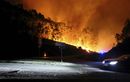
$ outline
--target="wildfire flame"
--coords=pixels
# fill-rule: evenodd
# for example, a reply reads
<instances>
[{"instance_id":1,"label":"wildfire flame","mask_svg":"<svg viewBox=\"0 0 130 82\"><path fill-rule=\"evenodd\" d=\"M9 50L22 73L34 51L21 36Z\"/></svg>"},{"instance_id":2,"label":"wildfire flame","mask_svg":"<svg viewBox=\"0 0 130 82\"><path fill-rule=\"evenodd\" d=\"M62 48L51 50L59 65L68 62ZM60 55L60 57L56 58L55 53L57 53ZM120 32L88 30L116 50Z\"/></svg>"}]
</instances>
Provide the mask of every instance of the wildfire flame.
<instances>
[{"instance_id":1,"label":"wildfire flame","mask_svg":"<svg viewBox=\"0 0 130 82\"><path fill-rule=\"evenodd\" d=\"M63 0L65 1L57 0L52 0L46 1L48 0L41 1L41 4L36 5L37 2L32 3L31 4L29 0L26 0L25 3L26 3L28 8L31 7L28 5L34 5L38 11L42 12L46 17L49 17L54 20L58 22L65 22L56 28L55 25L51 26L50 24L46 24L43 28L45 29L45 32L40 36L43 38L45 38L57 41L62 42L73 45L79 47L88 51L94 51L98 52L103 49L105 48L106 48L106 51L108 50L108 46L107 49L106 46L102 45L104 44L103 41L99 42L99 28L98 30L96 26L96 28L91 25L91 19L94 14L95 14L97 6L98 6L102 3L104 3L104 0L81 0L83 1L77 0ZM105 40L104 41L105 43Z\"/></svg>"},{"instance_id":2,"label":"wildfire flame","mask_svg":"<svg viewBox=\"0 0 130 82\"><path fill-rule=\"evenodd\" d=\"M43 34L41 34L41 37L44 38L52 39L53 40L67 43L79 47L81 46L83 49L90 50L98 52L103 51L101 50L106 51L110 50L113 46L113 43L116 43L115 38L115 34L121 31L123 27L124 21L125 23L126 18L130 17L130 10L129 6L130 4L130 0L13 0L16 1L21 1L26 9L36 9L36 10L44 15L46 16L44 17L49 17L55 21L60 22L64 22L64 24L61 24L57 26L53 25L47 24L43 27L45 29ZM12 0L8 0L10 1Z\"/></svg>"},{"instance_id":3,"label":"wildfire flame","mask_svg":"<svg viewBox=\"0 0 130 82\"><path fill-rule=\"evenodd\" d=\"M93 51L97 52L101 50L96 48L98 47L96 46L97 44L96 37L93 38L92 35L95 36L91 33L93 32L91 28L88 27L81 30L78 30L78 31L72 27L70 26L66 26L68 25L60 22L49 22L47 23L43 26L44 31L43 29L44 32L41 34L40 35L41 38L45 38L53 40L60 42L62 42L72 45L76 46L77 48L80 47L83 49L87 50L89 53L89 51Z\"/></svg>"}]
</instances>

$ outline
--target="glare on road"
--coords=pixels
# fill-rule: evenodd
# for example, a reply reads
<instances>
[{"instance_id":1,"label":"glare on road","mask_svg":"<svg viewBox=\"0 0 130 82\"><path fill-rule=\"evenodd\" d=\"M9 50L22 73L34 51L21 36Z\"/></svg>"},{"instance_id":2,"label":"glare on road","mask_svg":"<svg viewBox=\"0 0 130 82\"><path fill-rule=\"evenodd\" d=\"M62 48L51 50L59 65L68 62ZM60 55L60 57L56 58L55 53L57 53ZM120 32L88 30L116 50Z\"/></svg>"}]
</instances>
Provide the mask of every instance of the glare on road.
<instances>
[{"instance_id":1,"label":"glare on road","mask_svg":"<svg viewBox=\"0 0 130 82\"><path fill-rule=\"evenodd\" d=\"M18 61L6 62L0 63L0 79L6 79L10 78L21 79L77 79L93 77L94 78L99 78L103 77L105 78L109 78L111 77L112 79L114 75L115 76L116 73L109 71L105 71L98 68L91 67L87 65L81 64L69 63L65 62L61 62L40 60L16 60ZM122 74L116 74L119 76L124 75ZM107 77L108 75L109 77Z\"/></svg>"}]
</instances>

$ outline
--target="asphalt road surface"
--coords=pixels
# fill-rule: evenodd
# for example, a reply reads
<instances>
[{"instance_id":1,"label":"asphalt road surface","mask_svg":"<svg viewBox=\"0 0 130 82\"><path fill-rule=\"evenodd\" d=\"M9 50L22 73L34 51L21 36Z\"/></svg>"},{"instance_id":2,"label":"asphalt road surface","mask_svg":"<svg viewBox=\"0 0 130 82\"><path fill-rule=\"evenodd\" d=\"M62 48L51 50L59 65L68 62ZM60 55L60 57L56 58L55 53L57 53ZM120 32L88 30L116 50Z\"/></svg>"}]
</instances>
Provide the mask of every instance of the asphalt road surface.
<instances>
[{"instance_id":1,"label":"asphalt road surface","mask_svg":"<svg viewBox=\"0 0 130 82\"><path fill-rule=\"evenodd\" d=\"M41 60L14 60L12 61L1 61L0 64L0 79L52 79L50 80L59 79L73 79L93 81L93 80L95 81L99 80L100 81L118 81L123 82L130 81L130 74L125 73L121 73L112 71L103 70L99 68L91 66L95 62L91 63L90 62L88 63L80 64L64 62L53 61Z\"/></svg>"}]
</instances>

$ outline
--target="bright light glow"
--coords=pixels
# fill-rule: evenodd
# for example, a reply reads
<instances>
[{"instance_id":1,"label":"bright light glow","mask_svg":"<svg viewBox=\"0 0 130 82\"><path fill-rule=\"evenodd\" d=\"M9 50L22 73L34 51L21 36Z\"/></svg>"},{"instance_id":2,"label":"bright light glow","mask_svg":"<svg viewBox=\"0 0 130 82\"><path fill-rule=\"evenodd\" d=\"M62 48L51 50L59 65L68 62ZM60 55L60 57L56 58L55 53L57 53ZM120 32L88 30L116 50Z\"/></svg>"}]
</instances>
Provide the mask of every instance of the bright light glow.
<instances>
[{"instance_id":1,"label":"bright light glow","mask_svg":"<svg viewBox=\"0 0 130 82\"><path fill-rule=\"evenodd\" d=\"M108 64L113 65L115 65L119 62L117 61L112 61Z\"/></svg>"},{"instance_id":2,"label":"bright light glow","mask_svg":"<svg viewBox=\"0 0 130 82\"><path fill-rule=\"evenodd\" d=\"M47 56L45 52L44 54L44 58L48 57Z\"/></svg>"},{"instance_id":3,"label":"bright light glow","mask_svg":"<svg viewBox=\"0 0 130 82\"><path fill-rule=\"evenodd\" d=\"M104 64L105 62L106 61L101 62Z\"/></svg>"},{"instance_id":4,"label":"bright light glow","mask_svg":"<svg viewBox=\"0 0 130 82\"><path fill-rule=\"evenodd\" d=\"M107 51L104 50L101 50L97 53L102 54L103 54Z\"/></svg>"}]
</instances>

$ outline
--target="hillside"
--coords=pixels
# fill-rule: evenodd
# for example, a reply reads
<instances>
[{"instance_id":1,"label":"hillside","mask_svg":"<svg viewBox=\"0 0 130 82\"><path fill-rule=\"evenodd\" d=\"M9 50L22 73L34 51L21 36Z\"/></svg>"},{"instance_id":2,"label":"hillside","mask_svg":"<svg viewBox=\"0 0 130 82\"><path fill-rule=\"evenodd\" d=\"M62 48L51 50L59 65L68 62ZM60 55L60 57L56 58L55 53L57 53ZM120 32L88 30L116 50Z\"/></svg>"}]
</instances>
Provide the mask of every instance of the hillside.
<instances>
[{"instance_id":1,"label":"hillside","mask_svg":"<svg viewBox=\"0 0 130 82\"><path fill-rule=\"evenodd\" d=\"M98 55L96 52L92 52L90 51L89 53L81 48L81 47L78 48L74 46L63 43L57 42L52 40L44 39L43 37L40 47L39 46L39 37L40 33L46 32L46 29L42 29L42 27L46 24L54 25L53 28L59 29L58 25L61 23L59 23L54 21L49 18L50 19L45 18L44 15L43 15L39 13L38 14L36 10L27 10L23 9L22 5L12 5L9 3L2 0L0 0L0 24L1 28L0 33L1 40L0 41L0 59L14 59L25 58L42 57L45 52L49 57L59 57L61 53L61 51L59 47L55 45L56 43L64 45L62 49L62 53L64 57L67 56L67 57L70 56L76 57L82 60L83 59L91 59L96 60ZM56 33L55 31L54 33Z\"/></svg>"}]
</instances>

